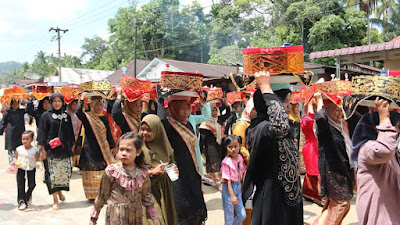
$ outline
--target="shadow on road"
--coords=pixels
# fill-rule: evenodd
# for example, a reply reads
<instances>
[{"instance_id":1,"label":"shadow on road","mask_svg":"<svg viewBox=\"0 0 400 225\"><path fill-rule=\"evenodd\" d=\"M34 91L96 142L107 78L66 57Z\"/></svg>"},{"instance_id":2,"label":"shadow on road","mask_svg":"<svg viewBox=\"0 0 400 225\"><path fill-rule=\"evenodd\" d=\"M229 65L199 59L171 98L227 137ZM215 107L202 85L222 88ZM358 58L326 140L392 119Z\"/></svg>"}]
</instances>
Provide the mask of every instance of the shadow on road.
<instances>
[{"instance_id":1,"label":"shadow on road","mask_svg":"<svg viewBox=\"0 0 400 225\"><path fill-rule=\"evenodd\" d=\"M94 205L93 204L88 201L84 200L82 201L68 202L68 200L65 202L60 202L59 205L60 210L67 209L87 208ZM43 205L39 208L52 208L52 204L47 204L49 205Z\"/></svg>"},{"instance_id":2,"label":"shadow on road","mask_svg":"<svg viewBox=\"0 0 400 225\"><path fill-rule=\"evenodd\" d=\"M221 192L215 187L204 185L202 185L202 190L207 194L213 194L219 192Z\"/></svg>"},{"instance_id":3,"label":"shadow on road","mask_svg":"<svg viewBox=\"0 0 400 225\"><path fill-rule=\"evenodd\" d=\"M4 203L0 203L0 211L9 211L14 209L18 206L16 204L12 204L6 203L2 204Z\"/></svg>"},{"instance_id":4,"label":"shadow on road","mask_svg":"<svg viewBox=\"0 0 400 225\"><path fill-rule=\"evenodd\" d=\"M207 210L207 211L222 210L223 210L222 204L222 200L220 199L212 199L206 202Z\"/></svg>"}]
</instances>

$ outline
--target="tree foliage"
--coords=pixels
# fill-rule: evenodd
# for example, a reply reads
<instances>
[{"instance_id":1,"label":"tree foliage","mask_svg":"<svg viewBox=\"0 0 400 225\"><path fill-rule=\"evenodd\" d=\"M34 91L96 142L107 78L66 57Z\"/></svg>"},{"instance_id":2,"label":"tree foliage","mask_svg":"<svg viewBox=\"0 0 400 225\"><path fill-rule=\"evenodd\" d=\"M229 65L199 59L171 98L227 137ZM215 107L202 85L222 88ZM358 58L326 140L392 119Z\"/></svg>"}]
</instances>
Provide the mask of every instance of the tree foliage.
<instances>
[{"instance_id":1,"label":"tree foliage","mask_svg":"<svg viewBox=\"0 0 400 225\"><path fill-rule=\"evenodd\" d=\"M69 67L81 67L104 70L116 70L132 60L135 52L135 28L137 29L136 50L138 58L151 60L156 57L224 65L236 65L241 63L241 49L250 46L259 47L280 46L284 43L304 46L306 60L310 52L363 45L369 43L368 32L372 43L381 43L392 39L400 35L400 5L399 0L248 0L226 0L212 1L212 7L207 11L196 1L188 5L181 5L179 1L163 0L150 0L145 4L138 6L133 0L128 7L120 8L114 17L108 21L108 29L110 36L106 40L97 36L86 38L82 47L83 52L80 58L72 56L64 55L62 65ZM12 74L19 76L25 73L34 73L44 77L54 72L58 59L52 55L47 55L43 52L39 52L32 64L26 63ZM333 60L329 58L315 61L325 64L334 64ZM367 33L367 25L370 21L373 26Z\"/></svg>"}]
</instances>

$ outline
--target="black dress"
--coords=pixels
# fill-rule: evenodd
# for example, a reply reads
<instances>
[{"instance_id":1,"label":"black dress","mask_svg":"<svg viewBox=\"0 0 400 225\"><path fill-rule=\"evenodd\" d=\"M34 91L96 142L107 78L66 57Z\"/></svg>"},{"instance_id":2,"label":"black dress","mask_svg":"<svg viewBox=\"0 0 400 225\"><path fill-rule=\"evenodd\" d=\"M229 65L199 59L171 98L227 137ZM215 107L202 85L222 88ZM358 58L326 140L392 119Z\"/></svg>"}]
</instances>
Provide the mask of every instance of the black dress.
<instances>
[{"instance_id":1,"label":"black dress","mask_svg":"<svg viewBox=\"0 0 400 225\"><path fill-rule=\"evenodd\" d=\"M321 179L321 197L328 197L338 201L345 200L350 200L353 196L353 176L351 171L350 164L344 141L344 137L342 136L341 132L328 123L328 116L325 107L318 112L315 113L315 119L317 126L317 133L319 154L319 158L318 162Z\"/></svg>"},{"instance_id":2,"label":"black dress","mask_svg":"<svg viewBox=\"0 0 400 225\"><path fill-rule=\"evenodd\" d=\"M72 171L72 167L70 157L72 157L72 152L71 150L75 141L75 137L70 116L64 112L55 112L51 109L43 113L40 122L38 129L38 138L37 136L38 145L44 146L47 154L46 160L44 160L45 172L45 178L49 193L49 195L62 190L69 191L69 183ZM53 139L59 137L62 144L54 149L51 149L49 142ZM61 117L56 118L57 115Z\"/></svg>"},{"instance_id":3,"label":"black dress","mask_svg":"<svg viewBox=\"0 0 400 225\"><path fill-rule=\"evenodd\" d=\"M289 120L290 129L291 137L292 135L293 139L296 139L297 140L297 144L296 145L297 149L299 149L300 139L300 123L296 121L293 121Z\"/></svg>"},{"instance_id":4,"label":"black dress","mask_svg":"<svg viewBox=\"0 0 400 225\"><path fill-rule=\"evenodd\" d=\"M116 124L120 127L122 134L124 134L132 131L125 118L121 105L122 100L117 98L114 103L112 109L111 114ZM138 128L139 130L139 127Z\"/></svg>"},{"instance_id":5,"label":"black dress","mask_svg":"<svg viewBox=\"0 0 400 225\"><path fill-rule=\"evenodd\" d=\"M3 134L5 130L5 150L14 151L15 151L18 146L22 145L22 134L25 130L25 122L24 118L25 110L23 109L19 109L15 110L9 109L3 113L3 117L0 123L0 135L4 135Z\"/></svg>"},{"instance_id":6,"label":"black dress","mask_svg":"<svg viewBox=\"0 0 400 225\"><path fill-rule=\"evenodd\" d=\"M166 119L162 121L170 143L174 151L174 155L179 171L179 179L172 183L174 197L179 225L198 225L205 221L207 217L207 211L201 188L201 177L197 172L192 158L188 149L185 143L181 137L171 125L169 121ZM186 127L193 132L193 129L190 123L186 123Z\"/></svg>"},{"instance_id":7,"label":"black dress","mask_svg":"<svg viewBox=\"0 0 400 225\"><path fill-rule=\"evenodd\" d=\"M217 143L215 135L209 130L200 128L200 146L201 152L205 154L206 158L206 167L207 173L211 173L220 172L221 164L221 163L225 156L221 146Z\"/></svg>"},{"instance_id":8,"label":"black dress","mask_svg":"<svg viewBox=\"0 0 400 225\"><path fill-rule=\"evenodd\" d=\"M26 109L26 113L27 113L35 119L37 127L39 127L40 122L42 114L45 112L46 112L43 108L43 102L46 98L44 99L39 101L39 105L35 110L34 106L33 101L29 100L27 102ZM48 101L48 98L47 99Z\"/></svg>"},{"instance_id":9,"label":"black dress","mask_svg":"<svg viewBox=\"0 0 400 225\"><path fill-rule=\"evenodd\" d=\"M192 157L186 144L178 133L171 125L167 118L167 113L164 104L164 100L160 97L157 107L157 114L162 121L165 130L172 148L174 149L174 156L179 172L179 179L173 182L172 183L175 204L179 225L198 225L203 223L207 217L207 211L201 188L201 177L197 172ZM185 126L193 133L194 133L192 125L188 122Z\"/></svg>"},{"instance_id":10,"label":"black dress","mask_svg":"<svg viewBox=\"0 0 400 225\"><path fill-rule=\"evenodd\" d=\"M100 171L104 170L107 166L93 130L85 114L82 109L82 100L78 104L76 114L80 120L81 120L85 130L85 135L84 140L83 147L79 163L81 171ZM107 116L100 116L101 121L105 124L107 139L111 150L116 146L112 136Z\"/></svg>"},{"instance_id":11,"label":"black dress","mask_svg":"<svg viewBox=\"0 0 400 225\"><path fill-rule=\"evenodd\" d=\"M303 210L301 186L298 156L298 151L295 146L292 138L288 137L289 129L289 120L282 103L276 94L262 94L258 89L254 95L254 101L257 112L257 118L253 119L250 126L247 131L246 138L251 155L249 164L243 188L243 201L246 202L256 187L256 191L253 200L253 208L251 220L251 225L298 225L303 224Z\"/></svg>"},{"instance_id":12,"label":"black dress","mask_svg":"<svg viewBox=\"0 0 400 225\"><path fill-rule=\"evenodd\" d=\"M231 134L232 132L232 127L235 122L236 124L237 118L238 120L237 113L235 111L231 111L230 114L229 118L226 121L226 125L224 130L224 134L227 135Z\"/></svg>"}]
</instances>

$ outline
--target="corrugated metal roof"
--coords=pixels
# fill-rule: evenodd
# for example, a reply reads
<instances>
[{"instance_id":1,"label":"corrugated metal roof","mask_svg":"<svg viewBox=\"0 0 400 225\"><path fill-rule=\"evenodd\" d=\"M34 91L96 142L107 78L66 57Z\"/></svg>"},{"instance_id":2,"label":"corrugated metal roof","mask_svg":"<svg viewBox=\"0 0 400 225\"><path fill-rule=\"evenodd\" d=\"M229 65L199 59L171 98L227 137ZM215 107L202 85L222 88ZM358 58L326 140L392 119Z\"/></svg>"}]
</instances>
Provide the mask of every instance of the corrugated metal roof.
<instances>
[{"instance_id":1,"label":"corrugated metal roof","mask_svg":"<svg viewBox=\"0 0 400 225\"><path fill-rule=\"evenodd\" d=\"M66 68L62 67L61 70L61 78L62 78L61 82L66 82L69 84L80 84L89 81L100 81L106 79L109 75L113 73L114 71L93 70L89 69L70 68ZM58 68L57 69L55 75L51 76L46 79L47 82L59 82L59 77L57 72Z\"/></svg>"},{"instance_id":2,"label":"corrugated metal roof","mask_svg":"<svg viewBox=\"0 0 400 225\"><path fill-rule=\"evenodd\" d=\"M344 48L340 49L330 50L315 52L310 53L309 58L311 59L328 57L339 56L343 56L348 55L365 53L372 52L385 51L389 50L398 49L400 48L400 36L388 42L384 43L367 45L354 47Z\"/></svg>"}]
</instances>

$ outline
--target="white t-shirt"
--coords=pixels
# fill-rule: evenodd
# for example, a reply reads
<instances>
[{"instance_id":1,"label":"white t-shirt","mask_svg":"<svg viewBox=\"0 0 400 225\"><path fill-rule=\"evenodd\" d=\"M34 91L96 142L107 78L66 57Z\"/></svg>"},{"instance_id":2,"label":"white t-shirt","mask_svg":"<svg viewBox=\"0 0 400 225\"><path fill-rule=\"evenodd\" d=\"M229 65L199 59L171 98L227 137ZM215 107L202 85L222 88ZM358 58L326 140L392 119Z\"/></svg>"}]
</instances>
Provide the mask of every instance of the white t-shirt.
<instances>
[{"instance_id":1,"label":"white t-shirt","mask_svg":"<svg viewBox=\"0 0 400 225\"><path fill-rule=\"evenodd\" d=\"M35 169L36 163L36 159L35 157L39 150L37 147L32 146L32 148L27 150L25 148L22 144L21 146L17 147L16 152L17 150L18 155L18 159L17 159L20 164L19 168L24 170L28 170L29 171Z\"/></svg>"}]
</instances>

